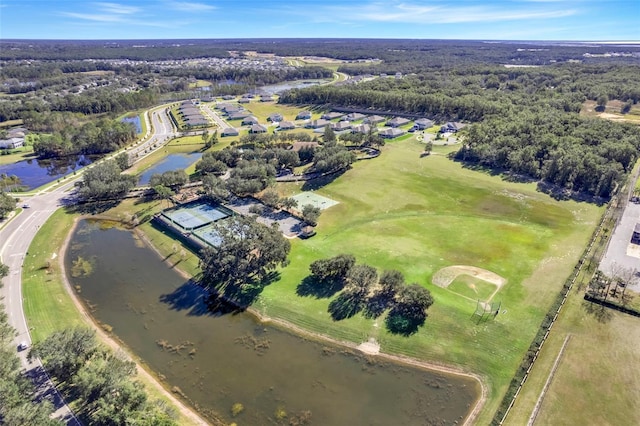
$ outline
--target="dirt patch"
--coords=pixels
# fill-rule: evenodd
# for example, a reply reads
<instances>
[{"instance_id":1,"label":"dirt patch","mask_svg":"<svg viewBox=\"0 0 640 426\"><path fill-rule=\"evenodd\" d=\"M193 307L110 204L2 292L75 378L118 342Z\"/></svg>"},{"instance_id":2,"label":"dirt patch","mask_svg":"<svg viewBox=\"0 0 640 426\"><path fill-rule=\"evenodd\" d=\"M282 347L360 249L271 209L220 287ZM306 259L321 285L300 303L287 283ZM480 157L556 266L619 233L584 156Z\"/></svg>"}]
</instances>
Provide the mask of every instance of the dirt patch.
<instances>
[{"instance_id":1,"label":"dirt patch","mask_svg":"<svg viewBox=\"0 0 640 426\"><path fill-rule=\"evenodd\" d=\"M493 284L497 287L495 292L490 296L489 301L493 297L507 281L507 280L499 275L485 269L464 265L453 265L442 269L435 273L432 279L433 284L446 289L459 275L467 275Z\"/></svg>"},{"instance_id":2,"label":"dirt patch","mask_svg":"<svg viewBox=\"0 0 640 426\"><path fill-rule=\"evenodd\" d=\"M355 348L366 354L371 355L376 355L380 353L380 344L373 338L369 338L368 341L362 343Z\"/></svg>"}]
</instances>

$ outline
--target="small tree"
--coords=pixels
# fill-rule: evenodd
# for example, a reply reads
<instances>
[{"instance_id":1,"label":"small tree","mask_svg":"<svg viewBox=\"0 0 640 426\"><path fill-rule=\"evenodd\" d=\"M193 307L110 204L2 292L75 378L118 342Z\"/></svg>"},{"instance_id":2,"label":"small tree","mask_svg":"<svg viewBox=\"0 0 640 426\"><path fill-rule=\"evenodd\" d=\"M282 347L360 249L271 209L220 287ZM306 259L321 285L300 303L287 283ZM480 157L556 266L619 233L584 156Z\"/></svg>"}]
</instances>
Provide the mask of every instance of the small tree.
<instances>
[{"instance_id":1,"label":"small tree","mask_svg":"<svg viewBox=\"0 0 640 426\"><path fill-rule=\"evenodd\" d=\"M426 155L430 155L431 151L432 153L433 146L433 142L429 141L427 142L426 142L424 151Z\"/></svg>"},{"instance_id":2,"label":"small tree","mask_svg":"<svg viewBox=\"0 0 640 426\"><path fill-rule=\"evenodd\" d=\"M358 296L362 300L366 297L371 287L377 282L378 278L377 272L375 268L368 265L355 265L350 270L348 274L346 291Z\"/></svg>"},{"instance_id":3,"label":"small tree","mask_svg":"<svg viewBox=\"0 0 640 426\"><path fill-rule=\"evenodd\" d=\"M316 226L321 212L320 208L317 207L310 204L308 204L302 207L302 216L304 221L313 226Z\"/></svg>"},{"instance_id":4,"label":"small tree","mask_svg":"<svg viewBox=\"0 0 640 426\"><path fill-rule=\"evenodd\" d=\"M202 140L205 145L206 146L209 141L209 133L207 129L205 129L201 135Z\"/></svg>"},{"instance_id":5,"label":"small tree","mask_svg":"<svg viewBox=\"0 0 640 426\"><path fill-rule=\"evenodd\" d=\"M170 203L171 203L172 196L176 194L168 187L163 185L157 185L153 187L153 189L157 196L162 200L167 200L169 204Z\"/></svg>"},{"instance_id":6,"label":"small tree","mask_svg":"<svg viewBox=\"0 0 640 426\"><path fill-rule=\"evenodd\" d=\"M207 149L219 143L218 132L218 130L215 130L211 137L205 140L205 148L207 148Z\"/></svg>"},{"instance_id":7,"label":"small tree","mask_svg":"<svg viewBox=\"0 0 640 426\"><path fill-rule=\"evenodd\" d=\"M124 152L115 157L116 162L121 171L123 171L129 168L130 166L130 161L128 153Z\"/></svg>"},{"instance_id":8,"label":"small tree","mask_svg":"<svg viewBox=\"0 0 640 426\"><path fill-rule=\"evenodd\" d=\"M287 197L280 200L280 204L283 208L288 210L291 209L295 208L298 206L298 202L294 198L288 197Z\"/></svg>"},{"instance_id":9,"label":"small tree","mask_svg":"<svg viewBox=\"0 0 640 426\"><path fill-rule=\"evenodd\" d=\"M598 96L596 103L597 105L596 111L604 111L609 100L607 95L605 94Z\"/></svg>"},{"instance_id":10,"label":"small tree","mask_svg":"<svg viewBox=\"0 0 640 426\"><path fill-rule=\"evenodd\" d=\"M8 265L6 265L0 262L0 279L4 278L4 277L8 276L9 272L9 268ZM1 283L0 286L1 288Z\"/></svg>"},{"instance_id":11,"label":"small tree","mask_svg":"<svg viewBox=\"0 0 640 426\"><path fill-rule=\"evenodd\" d=\"M323 140L325 144L332 144L336 142L337 140L335 133L328 124L324 129Z\"/></svg>"},{"instance_id":12,"label":"small tree","mask_svg":"<svg viewBox=\"0 0 640 426\"><path fill-rule=\"evenodd\" d=\"M280 198L276 190L270 189L268 189L263 192L261 199L265 204L271 207L276 208L279 204Z\"/></svg>"}]
</instances>

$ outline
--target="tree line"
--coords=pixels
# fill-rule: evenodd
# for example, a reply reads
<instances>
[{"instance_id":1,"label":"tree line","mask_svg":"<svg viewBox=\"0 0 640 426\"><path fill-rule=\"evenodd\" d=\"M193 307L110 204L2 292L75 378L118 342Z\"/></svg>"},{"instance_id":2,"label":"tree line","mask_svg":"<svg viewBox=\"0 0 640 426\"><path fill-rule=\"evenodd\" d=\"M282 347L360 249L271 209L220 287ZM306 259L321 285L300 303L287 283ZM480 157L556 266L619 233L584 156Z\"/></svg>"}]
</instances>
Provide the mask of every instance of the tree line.
<instances>
[{"instance_id":1,"label":"tree line","mask_svg":"<svg viewBox=\"0 0 640 426\"><path fill-rule=\"evenodd\" d=\"M30 358L39 357L47 371L65 391L69 399L80 401L80 410L76 413L85 424L100 426L121 426L135 424L168 426L177 425L175 412L163 402L149 398L142 383L134 378L137 372L135 363L125 357L123 353L115 353L98 343L94 331L80 327L55 332L42 341L35 344L29 354Z\"/></svg>"},{"instance_id":2,"label":"tree line","mask_svg":"<svg viewBox=\"0 0 640 426\"><path fill-rule=\"evenodd\" d=\"M640 148L640 129L633 125L597 119L586 119L576 115L550 110L545 112L524 112L497 117L475 124L469 128L464 139L464 144L455 155L456 159L479 164L486 167L503 170L545 182L570 191L585 193L595 197L609 198L631 170L637 159Z\"/></svg>"}]
</instances>

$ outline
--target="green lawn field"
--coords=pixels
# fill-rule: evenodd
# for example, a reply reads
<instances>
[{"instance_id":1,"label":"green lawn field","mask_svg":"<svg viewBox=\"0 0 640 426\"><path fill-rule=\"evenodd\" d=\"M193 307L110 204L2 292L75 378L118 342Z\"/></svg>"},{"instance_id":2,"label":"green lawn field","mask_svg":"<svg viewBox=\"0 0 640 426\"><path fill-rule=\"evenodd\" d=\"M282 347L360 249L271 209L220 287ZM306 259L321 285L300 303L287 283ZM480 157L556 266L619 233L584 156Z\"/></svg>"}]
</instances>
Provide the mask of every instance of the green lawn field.
<instances>
[{"instance_id":1,"label":"green lawn field","mask_svg":"<svg viewBox=\"0 0 640 426\"><path fill-rule=\"evenodd\" d=\"M442 155L452 151L451 147L435 147L432 155L421 158L423 145L412 139L385 146L381 157L376 160L357 162L352 169L328 185L317 189L318 193L341 203L322 213L317 236L305 241L293 241L290 266L283 270L281 281L266 287L255 307L264 314L279 317L310 330L357 343L374 336L381 344L382 351L406 355L430 362L450 365L482 375L489 387L489 401L479 422L488 422L552 300L572 270L603 209L586 203L558 202L536 191L534 185L508 182L496 176L468 169ZM384 319L370 320L360 315L335 323L326 310L330 300L296 296L296 287L308 273L309 264L314 260L345 252L354 254L360 262L369 264L379 269L397 269L404 273L408 282L416 282L429 288L435 299L425 326L409 338L390 334L384 329ZM470 265L487 269L507 279L507 283L493 300L502 302L502 311L495 320L476 325L470 318L477 302L431 284L432 274L449 265ZM283 194L292 194L302 189L302 184L290 184L280 189Z\"/></svg>"}]
</instances>

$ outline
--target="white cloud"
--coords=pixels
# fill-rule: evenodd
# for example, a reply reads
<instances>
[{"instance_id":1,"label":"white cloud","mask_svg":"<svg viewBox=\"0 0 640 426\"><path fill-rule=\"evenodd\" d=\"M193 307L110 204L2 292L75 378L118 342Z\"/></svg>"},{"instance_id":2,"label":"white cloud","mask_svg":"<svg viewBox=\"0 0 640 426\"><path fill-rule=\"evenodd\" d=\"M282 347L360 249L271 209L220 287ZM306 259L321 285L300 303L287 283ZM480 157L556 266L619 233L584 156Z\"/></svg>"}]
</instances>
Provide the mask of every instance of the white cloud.
<instances>
[{"instance_id":1,"label":"white cloud","mask_svg":"<svg viewBox=\"0 0 640 426\"><path fill-rule=\"evenodd\" d=\"M505 4L501 7L488 5L466 5L462 3L435 1L418 3L395 2L385 3L376 2L360 4L351 4L347 6L328 6L308 12L308 16L316 22L337 22L335 20L355 22L359 21L400 23L443 24L468 23L476 22L480 23L510 21L538 20L560 18L575 15L578 11L557 5L550 2L531 4ZM304 10L292 13L307 14Z\"/></svg>"},{"instance_id":2,"label":"white cloud","mask_svg":"<svg viewBox=\"0 0 640 426\"><path fill-rule=\"evenodd\" d=\"M131 15L140 11L140 8L133 6L124 5L116 3L106 2L89 3L96 8L95 12L88 13L74 12L60 12L61 15L82 20L97 22L127 22L127 15Z\"/></svg>"},{"instance_id":3,"label":"white cloud","mask_svg":"<svg viewBox=\"0 0 640 426\"><path fill-rule=\"evenodd\" d=\"M170 2L166 2L167 6L174 9L186 12L199 12L210 11L216 9L216 7L205 3L193 2L171 1Z\"/></svg>"},{"instance_id":4,"label":"white cloud","mask_svg":"<svg viewBox=\"0 0 640 426\"><path fill-rule=\"evenodd\" d=\"M94 3L105 13L120 14L133 14L139 12L140 8L133 6L123 5L115 3L105 2Z\"/></svg>"},{"instance_id":5,"label":"white cloud","mask_svg":"<svg viewBox=\"0 0 640 426\"><path fill-rule=\"evenodd\" d=\"M124 22L125 20L122 16L118 15L110 14L93 14L87 13L65 12L60 12L61 15L78 19L91 21L102 22Z\"/></svg>"}]
</instances>

